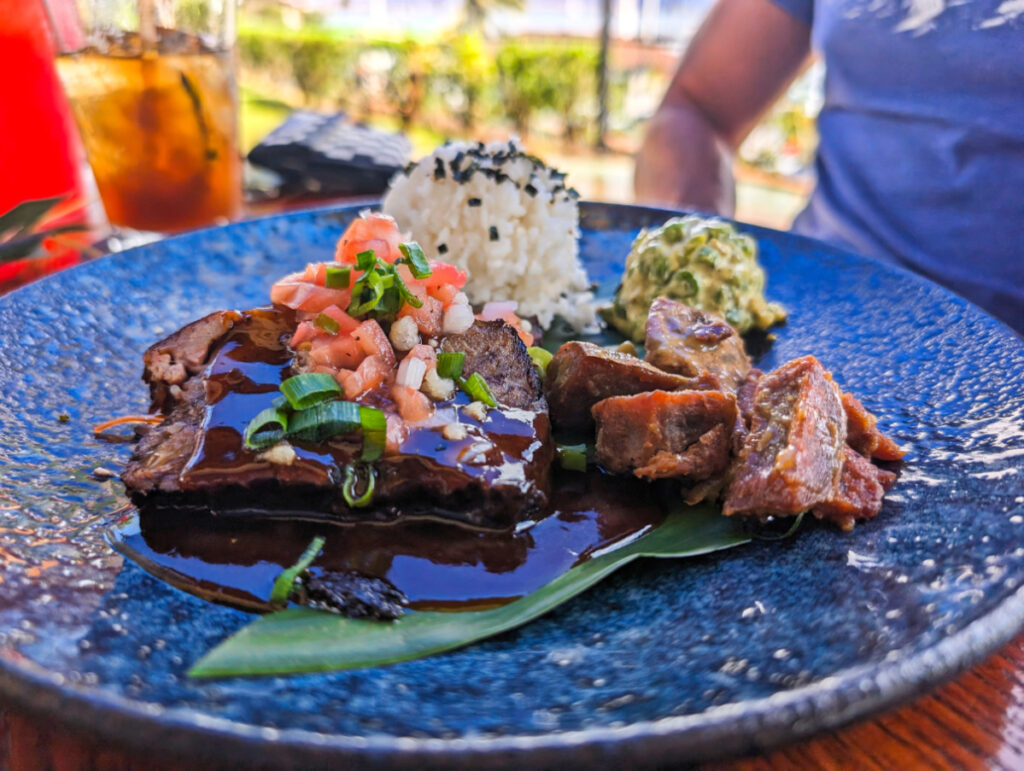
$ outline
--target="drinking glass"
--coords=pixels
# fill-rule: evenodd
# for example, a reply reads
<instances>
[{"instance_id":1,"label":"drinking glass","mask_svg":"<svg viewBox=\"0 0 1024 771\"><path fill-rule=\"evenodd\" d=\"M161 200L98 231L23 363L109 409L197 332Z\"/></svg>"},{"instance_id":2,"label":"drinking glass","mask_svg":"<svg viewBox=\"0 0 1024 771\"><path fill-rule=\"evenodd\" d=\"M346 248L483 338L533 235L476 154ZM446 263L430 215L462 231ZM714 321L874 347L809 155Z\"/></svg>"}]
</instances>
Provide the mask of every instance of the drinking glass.
<instances>
[{"instance_id":1,"label":"drinking glass","mask_svg":"<svg viewBox=\"0 0 1024 771\"><path fill-rule=\"evenodd\" d=\"M193 228L236 217L241 209L241 167L237 136L234 0L45 0L58 52L57 70L76 120L110 224L140 230L171 232Z\"/></svg>"}]
</instances>

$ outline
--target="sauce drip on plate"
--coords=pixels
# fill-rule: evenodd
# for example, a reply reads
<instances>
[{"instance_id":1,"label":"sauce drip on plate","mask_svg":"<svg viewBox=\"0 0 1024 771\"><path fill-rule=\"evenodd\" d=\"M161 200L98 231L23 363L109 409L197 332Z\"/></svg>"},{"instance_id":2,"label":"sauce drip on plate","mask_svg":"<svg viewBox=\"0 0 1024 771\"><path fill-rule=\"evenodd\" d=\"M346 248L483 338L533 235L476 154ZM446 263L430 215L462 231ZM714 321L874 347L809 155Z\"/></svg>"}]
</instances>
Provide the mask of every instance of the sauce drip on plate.
<instances>
[{"instance_id":1,"label":"sauce drip on plate","mask_svg":"<svg viewBox=\"0 0 1024 771\"><path fill-rule=\"evenodd\" d=\"M562 472L556 473L552 508L543 518L507 532L482 531L426 520L386 524L329 525L322 523L230 517L186 517L177 520L135 512L110 530L115 547L160 579L206 599L256 610L265 610L273 582L283 569L293 564L315 535L325 535L327 544L310 571L351 571L388 581L408 597L412 610L473 610L504 604L540 588L597 552L626 543L664 521L663 509L645 484L592 471L586 473Z\"/></svg>"}]
</instances>

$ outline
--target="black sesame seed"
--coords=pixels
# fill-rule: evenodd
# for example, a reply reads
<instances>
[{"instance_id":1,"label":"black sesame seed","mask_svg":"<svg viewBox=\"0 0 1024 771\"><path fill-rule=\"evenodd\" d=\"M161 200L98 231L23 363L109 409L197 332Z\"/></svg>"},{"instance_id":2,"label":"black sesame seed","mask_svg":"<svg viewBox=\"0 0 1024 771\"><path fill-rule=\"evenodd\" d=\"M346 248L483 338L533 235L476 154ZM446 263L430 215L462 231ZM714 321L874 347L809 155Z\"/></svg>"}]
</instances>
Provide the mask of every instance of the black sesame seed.
<instances>
[{"instance_id":1,"label":"black sesame seed","mask_svg":"<svg viewBox=\"0 0 1024 771\"><path fill-rule=\"evenodd\" d=\"M448 250L447 244L443 243L437 246L437 250L439 254L447 254Z\"/></svg>"},{"instance_id":2,"label":"black sesame seed","mask_svg":"<svg viewBox=\"0 0 1024 771\"><path fill-rule=\"evenodd\" d=\"M444 161L440 158L435 158L434 178L439 180L445 178Z\"/></svg>"},{"instance_id":3,"label":"black sesame seed","mask_svg":"<svg viewBox=\"0 0 1024 771\"><path fill-rule=\"evenodd\" d=\"M531 197L535 197L538 193L537 188L531 184L528 184L523 188Z\"/></svg>"},{"instance_id":4,"label":"black sesame seed","mask_svg":"<svg viewBox=\"0 0 1024 771\"><path fill-rule=\"evenodd\" d=\"M490 226L489 231L489 237L491 241L495 241L499 240L499 235L498 230L496 226Z\"/></svg>"},{"instance_id":5,"label":"black sesame seed","mask_svg":"<svg viewBox=\"0 0 1024 771\"><path fill-rule=\"evenodd\" d=\"M469 198L467 202L468 206L473 207L478 207L482 205L482 199L474 197L473 198Z\"/></svg>"}]
</instances>

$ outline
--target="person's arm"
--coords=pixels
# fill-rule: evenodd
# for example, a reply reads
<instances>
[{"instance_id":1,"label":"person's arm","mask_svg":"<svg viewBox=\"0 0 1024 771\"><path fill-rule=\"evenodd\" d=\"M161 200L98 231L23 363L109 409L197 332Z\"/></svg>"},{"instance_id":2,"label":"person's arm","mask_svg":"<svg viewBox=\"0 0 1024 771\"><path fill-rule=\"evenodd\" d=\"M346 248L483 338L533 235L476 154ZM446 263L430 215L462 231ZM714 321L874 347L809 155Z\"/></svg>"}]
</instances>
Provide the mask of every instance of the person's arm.
<instances>
[{"instance_id":1,"label":"person's arm","mask_svg":"<svg viewBox=\"0 0 1024 771\"><path fill-rule=\"evenodd\" d=\"M732 155L752 127L799 71L810 53L810 28L769 0L718 0L689 46L659 109L648 123L647 132L636 162L634 183L637 202L687 207L730 216L734 208L734 185L732 177Z\"/></svg>"}]
</instances>

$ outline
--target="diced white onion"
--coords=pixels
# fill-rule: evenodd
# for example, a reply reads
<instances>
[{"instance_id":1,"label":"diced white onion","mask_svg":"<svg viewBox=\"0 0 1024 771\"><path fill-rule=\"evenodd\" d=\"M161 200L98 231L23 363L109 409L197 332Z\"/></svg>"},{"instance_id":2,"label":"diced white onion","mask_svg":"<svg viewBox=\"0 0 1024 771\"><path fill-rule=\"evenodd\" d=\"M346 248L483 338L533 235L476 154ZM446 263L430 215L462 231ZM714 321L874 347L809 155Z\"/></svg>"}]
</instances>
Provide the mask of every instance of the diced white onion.
<instances>
[{"instance_id":1,"label":"diced white onion","mask_svg":"<svg viewBox=\"0 0 1024 771\"><path fill-rule=\"evenodd\" d=\"M442 436L449 441L458 441L466 438L468 432L465 425L457 422L453 422L445 425L442 430Z\"/></svg>"},{"instance_id":2,"label":"diced white onion","mask_svg":"<svg viewBox=\"0 0 1024 771\"><path fill-rule=\"evenodd\" d=\"M411 356L407 356L399 366L395 381L397 385L406 386L415 390L419 390L423 382L424 375L426 374L426 365L422 359Z\"/></svg>"},{"instance_id":3,"label":"diced white onion","mask_svg":"<svg viewBox=\"0 0 1024 771\"><path fill-rule=\"evenodd\" d=\"M469 301L468 297L465 293L460 291L455 296L453 299L453 304L464 304L468 305Z\"/></svg>"},{"instance_id":4,"label":"diced white onion","mask_svg":"<svg viewBox=\"0 0 1024 771\"><path fill-rule=\"evenodd\" d=\"M463 304L453 304L445 310L443 318L442 327L444 334L460 334L466 332L473 324L475 320L472 309L469 305Z\"/></svg>"},{"instance_id":5,"label":"diced white onion","mask_svg":"<svg viewBox=\"0 0 1024 771\"><path fill-rule=\"evenodd\" d=\"M392 325L389 334L389 338L396 351L407 351L412 349L416 345L420 343L420 338L417 326L413 318L408 316L396 320Z\"/></svg>"},{"instance_id":6,"label":"diced white onion","mask_svg":"<svg viewBox=\"0 0 1024 771\"><path fill-rule=\"evenodd\" d=\"M509 313L515 313L518 307L518 302L514 301L497 301L485 303L480 314L480 319L484 321L492 321L502 319Z\"/></svg>"},{"instance_id":7,"label":"diced white onion","mask_svg":"<svg viewBox=\"0 0 1024 771\"><path fill-rule=\"evenodd\" d=\"M438 375L436 368L433 367L428 369L424 378L421 390L428 396L437 401L445 401L454 397L455 393L455 385L454 380L447 378L443 378Z\"/></svg>"}]
</instances>

